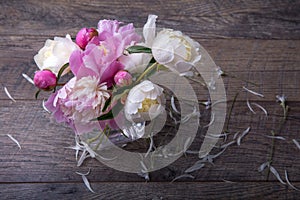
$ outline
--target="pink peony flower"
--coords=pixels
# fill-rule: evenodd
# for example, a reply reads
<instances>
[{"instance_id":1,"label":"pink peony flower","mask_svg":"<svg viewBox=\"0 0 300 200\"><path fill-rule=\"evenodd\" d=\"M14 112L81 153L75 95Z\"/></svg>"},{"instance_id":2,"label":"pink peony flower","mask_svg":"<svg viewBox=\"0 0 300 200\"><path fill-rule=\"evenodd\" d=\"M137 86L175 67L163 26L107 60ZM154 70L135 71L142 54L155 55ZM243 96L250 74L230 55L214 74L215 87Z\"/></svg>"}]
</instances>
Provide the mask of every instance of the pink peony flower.
<instances>
[{"instance_id":1,"label":"pink peony flower","mask_svg":"<svg viewBox=\"0 0 300 200\"><path fill-rule=\"evenodd\" d=\"M99 79L100 83L106 82L108 87L112 85L114 81L114 75L120 70L124 69L124 65L119 62L118 58L123 55L124 49L128 46L133 44L140 40L140 36L136 33L134 28L132 24L130 24L120 27L120 22L111 20L101 20L98 25L98 36L93 37L93 38L87 45L84 51L74 51L70 58L70 67L72 71L77 78L81 78L85 76L95 76Z\"/></svg>"},{"instance_id":2,"label":"pink peony flower","mask_svg":"<svg viewBox=\"0 0 300 200\"><path fill-rule=\"evenodd\" d=\"M90 121L104 114L102 111L106 101L110 98L110 94L107 89L107 85L103 83L99 85L99 81L96 77L88 76L80 79L73 78L63 87L55 93L51 95L45 105L48 110L52 112L53 117L60 123L65 123L69 126L74 130L76 134L80 134L87 133L94 130L101 130L105 127L105 123L111 126L111 128L117 128L114 126L117 126L114 121Z\"/></svg>"},{"instance_id":3,"label":"pink peony flower","mask_svg":"<svg viewBox=\"0 0 300 200\"><path fill-rule=\"evenodd\" d=\"M122 54L121 49L118 49L118 40L111 40L110 43L104 42L100 45L90 44L86 47L85 51L77 51L72 54L70 58L70 67L73 73L77 78L81 78L87 76L94 76L98 78L101 84L102 83L106 82L109 88L113 83L113 79L115 74L120 70L124 69L124 67L121 63L117 61L118 55Z\"/></svg>"},{"instance_id":4,"label":"pink peony flower","mask_svg":"<svg viewBox=\"0 0 300 200\"><path fill-rule=\"evenodd\" d=\"M43 70L41 71L37 71L35 74L34 78L34 82L35 86L39 88L40 89L46 90L50 90L54 88L56 86L56 82L57 80L56 76L52 71L48 70Z\"/></svg>"},{"instance_id":5,"label":"pink peony flower","mask_svg":"<svg viewBox=\"0 0 300 200\"><path fill-rule=\"evenodd\" d=\"M85 48L90 40L95 36L99 35L98 34L97 30L93 28L83 28L77 33L76 38L76 43L81 49L85 49Z\"/></svg>"},{"instance_id":6,"label":"pink peony flower","mask_svg":"<svg viewBox=\"0 0 300 200\"><path fill-rule=\"evenodd\" d=\"M121 70L117 72L114 77L114 80L117 86L126 86L131 84L132 82L132 76L128 72L124 70Z\"/></svg>"}]
</instances>

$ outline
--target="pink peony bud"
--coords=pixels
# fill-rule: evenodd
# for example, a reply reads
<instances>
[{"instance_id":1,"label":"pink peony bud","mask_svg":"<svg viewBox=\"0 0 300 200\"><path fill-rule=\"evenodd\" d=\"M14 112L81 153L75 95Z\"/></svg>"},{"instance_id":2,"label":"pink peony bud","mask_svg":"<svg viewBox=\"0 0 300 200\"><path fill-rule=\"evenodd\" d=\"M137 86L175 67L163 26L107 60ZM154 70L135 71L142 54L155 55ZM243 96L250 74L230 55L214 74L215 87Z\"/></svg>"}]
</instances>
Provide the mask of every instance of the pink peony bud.
<instances>
[{"instance_id":1,"label":"pink peony bud","mask_svg":"<svg viewBox=\"0 0 300 200\"><path fill-rule=\"evenodd\" d=\"M97 30L93 28L83 28L77 33L76 38L76 43L81 49L85 49L85 48L90 40L95 36L99 35L98 34Z\"/></svg>"},{"instance_id":2,"label":"pink peony bud","mask_svg":"<svg viewBox=\"0 0 300 200\"><path fill-rule=\"evenodd\" d=\"M35 73L34 80L34 84L40 89L46 90L50 90L54 88L56 86L56 82L57 80L56 76L52 71L48 70L41 70L43 71L38 71Z\"/></svg>"},{"instance_id":3,"label":"pink peony bud","mask_svg":"<svg viewBox=\"0 0 300 200\"><path fill-rule=\"evenodd\" d=\"M132 77L127 71L121 70L117 72L114 77L114 80L117 86L123 86L130 85L132 82Z\"/></svg>"}]
</instances>

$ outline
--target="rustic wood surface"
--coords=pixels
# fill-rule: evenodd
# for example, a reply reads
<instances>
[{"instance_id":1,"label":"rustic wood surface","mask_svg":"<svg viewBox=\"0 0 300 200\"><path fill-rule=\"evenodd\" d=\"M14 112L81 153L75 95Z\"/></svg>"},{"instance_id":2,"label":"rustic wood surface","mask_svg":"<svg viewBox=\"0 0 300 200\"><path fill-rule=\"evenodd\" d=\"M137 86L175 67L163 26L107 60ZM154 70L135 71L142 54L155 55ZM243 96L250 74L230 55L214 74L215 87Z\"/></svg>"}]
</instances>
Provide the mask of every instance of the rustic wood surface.
<instances>
[{"instance_id":1,"label":"rustic wood surface","mask_svg":"<svg viewBox=\"0 0 300 200\"><path fill-rule=\"evenodd\" d=\"M257 169L268 157L272 139L264 137L271 134L271 130L276 130L283 114L282 109L276 101L275 95L286 94L290 111L284 127L279 135L287 140L275 140L274 166L284 180L284 170L288 170L290 182L300 189L300 151L291 139L300 140L300 1L273 0L233 1L229 0L219 1L179 0L157 1L135 0L86 1L50 0L7 1L0 0L0 81L1 85L0 100L0 199L175 199L299 199L300 192L281 184L273 175L266 181L266 173L259 173ZM32 76L36 69L33 57L44 44L45 39L70 33L73 39L77 31L84 26L96 26L99 19L117 19L126 23L134 22L137 27L142 27L150 13L159 15L158 26L181 30L202 44L219 66L225 71L242 79L259 83L259 88L237 79L226 77L224 79L229 105L233 102L236 92L240 91L242 86L246 86L264 94L265 98L260 98L245 92L241 92L232 111L231 119L228 126L231 131L243 130L251 125L251 131L242 141L241 146L233 145L214 161L214 165L206 165L202 170L192 173L196 179L184 179L169 183L197 160L184 156L169 166L150 174L150 182L146 183L144 179L136 175L117 171L94 160L89 160L81 167L76 167L74 152L64 147L74 145L74 136L71 130L49 120L49 114L42 109L42 99L47 96L43 93L38 100L34 99L35 88L22 77L22 72ZM270 114L267 118L258 108L255 116L246 106L246 99L258 103L267 109ZM88 178L97 195L88 191L76 171L85 172L91 167L91 173ZM206 90L194 83L199 100L206 101ZM205 110L200 123L209 124L210 115ZM14 136L22 146L21 151L6 134ZM3 87L7 88L17 102L12 102L5 94ZM201 137L195 140L192 146L196 146L202 141ZM206 130L198 130L201 135Z\"/></svg>"}]
</instances>

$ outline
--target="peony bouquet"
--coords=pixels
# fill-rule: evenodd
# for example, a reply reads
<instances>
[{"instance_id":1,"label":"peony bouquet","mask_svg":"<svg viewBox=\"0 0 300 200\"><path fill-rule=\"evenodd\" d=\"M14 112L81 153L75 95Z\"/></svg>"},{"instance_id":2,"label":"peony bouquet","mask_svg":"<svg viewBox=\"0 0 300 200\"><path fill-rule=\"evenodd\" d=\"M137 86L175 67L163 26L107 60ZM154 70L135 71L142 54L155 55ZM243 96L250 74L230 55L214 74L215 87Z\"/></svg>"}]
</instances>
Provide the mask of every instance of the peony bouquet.
<instances>
[{"instance_id":1,"label":"peony bouquet","mask_svg":"<svg viewBox=\"0 0 300 200\"><path fill-rule=\"evenodd\" d=\"M216 114L209 125L208 132L210 136L205 139L198 155L202 158L206 156L218 139L217 134L222 131L222 127L226 114L226 100L224 87L220 75L220 69L216 67L209 55L200 44L181 32L170 29L156 29L156 15L150 15L142 30L135 29L133 24L124 24L115 20L100 20L96 28L82 28L77 34L74 42L68 34L65 38L57 37L52 40L48 39L43 48L33 57L39 69L35 74L33 82L38 89L36 98L42 90L49 92L50 96L44 104L44 108L51 113L52 117L59 123L63 123L75 132L76 146L71 148L76 150L76 157L79 167L87 157L96 158L109 166L122 171L146 174L166 166L174 161L187 151L198 131L200 114L198 98L190 82L204 85L210 93L210 100L205 105L213 104L212 111ZM140 153L129 152L121 149L128 143L142 138L148 138L149 144L146 152ZM164 132L168 134L176 132L176 136L164 145L156 146L153 139L155 135L159 136ZM166 125L174 129L165 131Z\"/></svg>"},{"instance_id":2,"label":"peony bouquet","mask_svg":"<svg viewBox=\"0 0 300 200\"><path fill-rule=\"evenodd\" d=\"M125 24L115 20L100 20L96 28L82 28L77 34L74 42L68 34L65 38L57 37L52 40L48 39L45 44L34 57L36 63L39 69L34 76L34 80L23 74L26 79L34 84L38 88L36 98L42 90L51 94L43 104L44 109L51 113L51 117L57 122L64 124L71 128L75 134L75 146L69 147L76 151L75 156L79 167L86 158L95 158L111 168L125 172L136 173L149 180L149 173L167 166L183 155L196 155L198 159L193 165L185 169L184 173L174 179L185 178L193 178L191 173L202 168L208 163L213 163L214 159L218 157L230 146L235 144L239 146L242 140L251 130L250 125L242 130L234 131L228 128L231 113L239 92L235 96L230 107L228 119L226 118L227 102L225 88L221 76L236 78L248 84L258 85L234 76L226 74L216 65L207 52L199 43L179 31L168 29L156 29L156 15L149 15L147 21L142 29L134 28L133 24ZM271 131L272 136L266 136L272 139L271 152L268 160L259 167L258 171L262 172L267 169L268 179L270 171L282 183L280 175L272 165L274 146L274 139L283 139L274 133L280 131L287 117L288 109L284 96L277 96L284 113L279 129ZM247 98L247 105L252 114L256 114L254 106L261 110L267 118L268 111L257 103L250 103ZM200 123L200 105L204 106L202 115L209 111L210 122ZM254 91L244 86L240 90L263 99L263 94ZM79 173L90 190L91 189L84 174ZM127 147L133 143L137 144L133 149ZM294 143L300 148L299 142L293 139ZM286 171L286 182L292 187L287 177ZM8 97L14 100L8 92L5 88ZM204 96L208 100L198 101ZM195 138L200 133L201 137ZM143 148L139 146L142 142Z\"/></svg>"}]
</instances>

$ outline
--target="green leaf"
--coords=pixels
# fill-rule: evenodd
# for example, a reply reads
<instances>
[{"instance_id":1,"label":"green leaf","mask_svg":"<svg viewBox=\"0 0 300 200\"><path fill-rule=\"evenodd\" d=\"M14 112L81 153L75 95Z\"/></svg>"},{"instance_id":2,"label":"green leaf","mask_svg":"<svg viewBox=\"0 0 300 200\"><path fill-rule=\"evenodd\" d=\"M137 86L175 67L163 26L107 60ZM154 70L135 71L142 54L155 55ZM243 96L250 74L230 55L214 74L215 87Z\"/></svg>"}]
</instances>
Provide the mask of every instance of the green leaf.
<instances>
[{"instance_id":1,"label":"green leaf","mask_svg":"<svg viewBox=\"0 0 300 200\"><path fill-rule=\"evenodd\" d=\"M35 99L37 99L39 94L41 91L42 90L38 90L35 94Z\"/></svg>"},{"instance_id":2,"label":"green leaf","mask_svg":"<svg viewBox=\"0 0 300 200\"><path fill-rule=\"evenodd\" d=\"M129 47L126 49L129 54L136 53L150 53L151 55L152 51L151 48L146 47L142 46L132 46L130 47Z\"/></svg>"},{"instance_id":3,"label":"green leaf","mask_svg":"<svg viewBox=\"0 0 300 200\"><path fill-rule=\"evenodd\" d=\"M69 67L69 63L67 63L61 67L59 71L57 76L56 85L53 90L54 93L56 90L57 85L58 87L58 83L61 77L61 76L67 67Z\"/></svg>"},{"instance_id":4,"label":"green leaf","mask_svg":"<svg viewBox=\"0 0 300 200\"><path fill-rule=\"evenodd\" d=\"M123 105L119 100L116 105L107 113L100 116L95 119L90 120L92 121L96 121L96 120L100 121L105 120L112 119L121 111L124 106Z\"/></svg>"},{"instance_id":5,"label":"green leaf","mask_svg":"<svg viewBox=\"0 0 300 200\"><path fill-rule=\"evenodd\" d=\"M65 70L68 66L69 68L69 63L67 63L61 67L58 73L57 78L57 82L58 82L62 74Z\"/></svg>"},{"instance_id":6,"label":"green leaf","mask_svg":"<svg viewBox=\"0 0 300 200\"><path fill-rule=\"evenodd\" d=\"M108 107L111 103L112 98L110 97L105 103L104 108L103 106L102 112L104 112Z\"/></svg>"}]
</instances>

